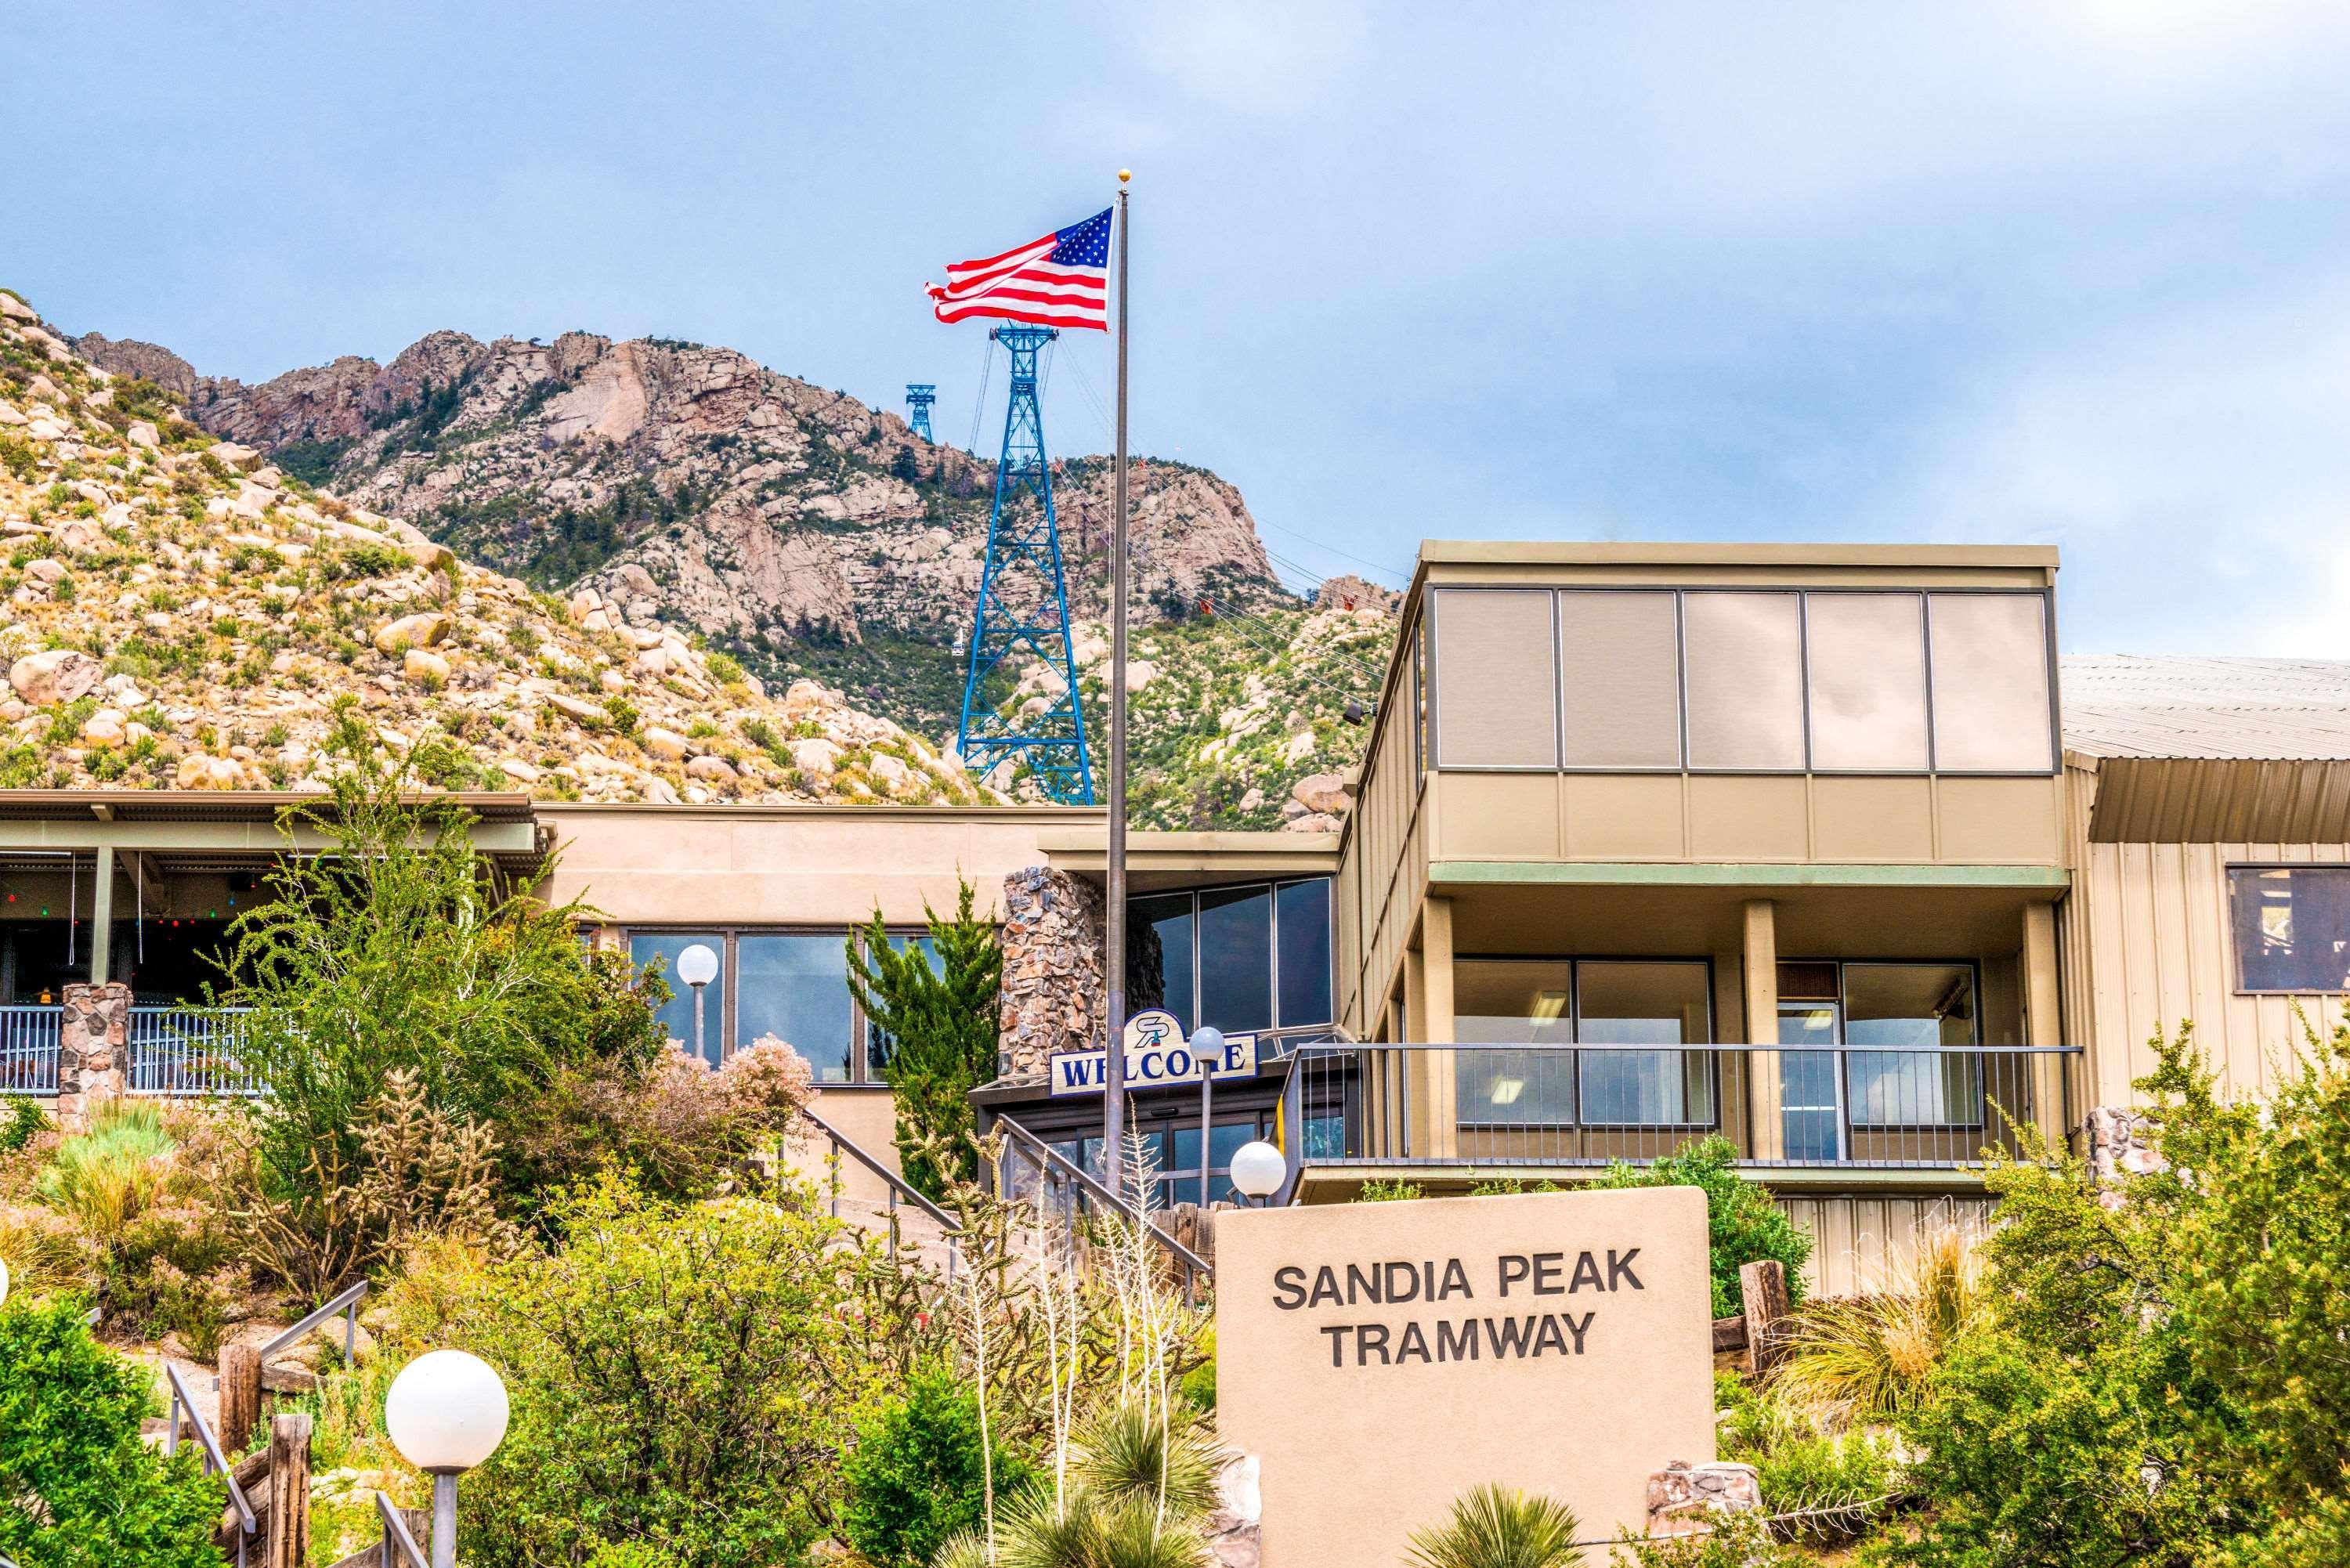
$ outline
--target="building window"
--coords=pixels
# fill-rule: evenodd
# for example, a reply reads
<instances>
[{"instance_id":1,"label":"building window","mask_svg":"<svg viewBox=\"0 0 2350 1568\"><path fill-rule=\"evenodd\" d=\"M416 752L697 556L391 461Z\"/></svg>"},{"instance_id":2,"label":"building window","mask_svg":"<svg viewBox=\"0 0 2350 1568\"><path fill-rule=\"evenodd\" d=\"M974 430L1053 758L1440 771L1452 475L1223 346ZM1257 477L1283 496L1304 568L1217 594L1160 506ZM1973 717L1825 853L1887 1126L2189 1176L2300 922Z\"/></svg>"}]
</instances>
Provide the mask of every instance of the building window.
<instances>
[{"instance_id":1,"label":"building window","mask_svg":"<svg viewBox=\"0 0 2350 1568\"><path fill-rule=\"evenodd\" d=\"M1180 1203L1198 1204L1201 1196L1201 1131L1196 1113L1187 1121L1180 1111L1166 1116L1148 1115L1135 1124L1129 1134L1156 1172L1149 1208L1161 1211ZM1242 1199L1228 1179L1232 1155L1251 1140L1273 1138L1273 1111L1217 1110L1209 1144L1208 1195L1211 1202L1237 1203ZM1098 1135L1047 1138L1047 1147L1098 1181L1107 1180L1102 1139ZM1308 1126L1306 1158L1313 1158L1317 1137L1323 1148L1343 1148L1343 1137L1318 1118Z\"/></svg>"},{"instance_id":2,"label":"building window","mask_svg":"<svg viewBox=\"0 0 2350 1568\"><path fill-rule=\"evenodd\" d=\"M1705 592L1682 595L1689 764L1692 769L1795 772L1804 768L1802 607L1799 595L1783 592Z\"/></svg>"},{"instance_id":3,"label":"building window","mask_svg":"<svg viewBox=\"0 0 2350 1568\"><path fill-rule=\"evenodd\" d=\"M1563 759L1569 768L1677 769L1682 764L1679 711L1680 665L1677 600L1670 591L1570 591L1559 594L1563 709Z\"/></svg>"},{"instance_id":4,"label":"building window","mask_svg":"<svg viewBox=\"0 0 2350 1568\"><path fill-rule=\"evenodd\" d=\"M1812 766L1818 771L1924 772L1929 764L1923 605L1917 594L1810 594L1806 605L1806 669Z\"/></svg>"},{"instance_id":5,"label":"building window","mask_svg":"<svg viewBox=\"0 0 2350 1568\"><path fill-rule=\"evenodd\" d=\"M852 1051L857 1029L856 1011L847 981L846 939L843 934L744 934L736 939L736 1021L733 1037L737 1049L771 1035L785 1042L810 1062L816 1083L847 1083L853 1076Z\"/></svg>"},{"instance_id":6,"label":"building window","mask_svg":"<svg viewBox=\"0 0 2350 1568\"><path fill-rule=\"evenodd\" d=\"M2305 867L2229 868L2240 992L2350 993L2350 867Z\"/></svg>"},{"instance_id":7,"label":"building window","mask_svg":"<svg viewBox=\"0 0 2350 1568\"><path fill-rule=\"evenodd\" d=\"M1936 767L1941 771L1969 773L2048 773L2054 763L2044 598L2035 594L1936 593L1929 596Z\"/></svg>"},{"instance_id":8,"label":"building window","mask_svg":"<svg viewBox=\"0 0 2350 1568\"><path fill-rule=\"evenodd\" d=\"M1461 1051L1454 1054L1458 1121L1463 1126L1709 1127L1715 1121L1711 1054L1666 1048L1711 1042L1711 969L1705 961L1469 959L1455 963L1455 1042L1465 1044L1594 1045L1608 1050Z\"/></svg>"},{"instance_id":9,"label":"building window","mask_svg":"<svg viewBox=\"0 0 2350 1568\"><path fill-rule=\"evenodd\" d=\"M1553 594L1547 590L1480 590L1436 593L1436 739L1439 766L1551 769L1558 765Z\"/></svg>"},{"instance_id":10,"label":"building window","mask_svg":"<svg viewBox=\"0 0 2350 1568\"><path fill-rule=\"evenodd\" d=\"M1846 1049L1787 1051L1780 1057L1782 1123L1786 1158L1842 1158L1843 1130L1873 1131L1981 1127L1985 1109L1975 972L1970 964L1802 961L1779 965L1780 1044Z\"/></svg>"},{"instance_id":11,"label":"building window","mask_svg":"<svg viewBox=\"0 0 2350 1568\"><path fill-rule=\"evenodd\" d=\"M641 971L657 963L673 995L655 1012L667 1038L678 1042L691 1054L696 1044L696 1002L692 989L676 979L678 955L696 943L708 947L722 959L717 977L703 988L702 1002L703 1054L713 1065L723 1055L726 1038L724 1001L728 987L728 971L723 960L728 946L725 934L719 932L661 931L632 933L629 940L630 961Z\"/></svg>"},{"instance_id":12,"label":"building window","mask_svg":"<svg viewBox=\"0 0 2350 1568\"><path fill-rule=\"evenodd\" d=\"M630 959L641 970L658 962L674 995L655 1012L666 1033L691 1052L695 1037L693 996L674 976L678 954L696 942L712 948L720 957L718 976L703 989L703 1055L712 1064L770 1034L785 1042L810 1063L817 1084L879 1083L882 1064L868 1047L866 1023L848 989L845 930L746 929L700 931L639 929L629 933ZM882 1040L880 1057L886 1060L887 1040ZM921 940L908 934L892 940Z\"/></svg>"},{"instance_id":13,"label":"building window","mask_svg":"<svg viewBox=\"0 0 2350 1568\"><path fill-rule=\"evenodd\" d=\"M1146 896L1128 900L1128 1003L1130 1012L1160 1008L1175 1016L1187 1035L1205 1025L1232 1033L1326 1027L1331 1023L1331 943L1328 878L1315 879Z\"/></svg>"}]
</instances>

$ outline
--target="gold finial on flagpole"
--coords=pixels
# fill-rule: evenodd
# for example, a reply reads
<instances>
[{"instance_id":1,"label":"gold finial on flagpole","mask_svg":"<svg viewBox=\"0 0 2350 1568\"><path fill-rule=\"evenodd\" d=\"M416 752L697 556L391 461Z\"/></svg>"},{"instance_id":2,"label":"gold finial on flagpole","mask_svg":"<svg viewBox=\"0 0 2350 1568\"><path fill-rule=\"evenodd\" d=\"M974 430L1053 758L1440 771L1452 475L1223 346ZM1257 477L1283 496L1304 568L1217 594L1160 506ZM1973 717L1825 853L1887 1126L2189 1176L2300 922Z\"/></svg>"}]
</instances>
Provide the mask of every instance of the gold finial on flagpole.
<instances>
[{"instance_id":1,"label":"gold finial on flagpole","mask_svg":"<svg viewBox=\"0 0 2350 1568\"><path fill-rule=\"evenodd\" d=\"M1122 169L1118 171L1118 178L1122 185L1129 182L1133 176L1129 169Z\"/></svg>"}]
</instances>

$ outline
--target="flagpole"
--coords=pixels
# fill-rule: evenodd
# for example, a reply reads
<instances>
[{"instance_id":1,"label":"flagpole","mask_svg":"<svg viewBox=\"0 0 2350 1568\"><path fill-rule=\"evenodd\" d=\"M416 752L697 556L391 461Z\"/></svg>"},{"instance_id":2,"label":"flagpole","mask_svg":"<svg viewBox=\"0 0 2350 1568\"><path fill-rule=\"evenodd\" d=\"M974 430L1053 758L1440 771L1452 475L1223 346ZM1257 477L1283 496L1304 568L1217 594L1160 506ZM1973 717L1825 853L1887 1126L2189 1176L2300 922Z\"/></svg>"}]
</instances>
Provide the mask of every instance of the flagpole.
<instances>
[{"instance_id":1,"label":"flagpole","mask_svg":"<svg viewBox=\"0 0 2350 1568\"><path fill-rule=\"evenodd\" d=\"M1125 1077L1123 1032L1126 1021L1126 839L1128 566L1128 455L1127 452L1128 192L1129 171L1119 170L1117 225L1118 300L1111 614L1105 943L1107 992L1104 1130L1106 1172L1109 1191L1122 1198Z\"/></svg>"}]
</instances>

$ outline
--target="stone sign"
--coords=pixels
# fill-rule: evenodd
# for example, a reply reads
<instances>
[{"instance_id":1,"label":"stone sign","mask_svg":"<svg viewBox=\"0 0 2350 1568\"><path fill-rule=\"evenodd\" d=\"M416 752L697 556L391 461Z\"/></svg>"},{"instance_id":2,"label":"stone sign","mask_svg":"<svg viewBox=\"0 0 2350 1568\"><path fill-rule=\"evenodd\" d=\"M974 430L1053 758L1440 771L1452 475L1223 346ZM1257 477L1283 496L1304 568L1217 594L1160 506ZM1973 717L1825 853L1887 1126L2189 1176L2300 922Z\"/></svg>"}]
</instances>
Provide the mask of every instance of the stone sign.
<instances>
[{"instance_id":1,"label":"stone sign","mask_svg":"<svg viewBox=\"0 0 2350 1568\"><path fill-rule=\"evenodd\" d=\"M1553 1496L1575 1511L1586 1541L1645 1526L1648 1478L1676 1460L1702 1464L1715 1459L1706 1206L1697 1189L1641 1189L1241 1210L1219 1217L1216 1268L1219 1427L1223 1441L1259 1461L1264 1562L1284 1568L1382 1568L1403 1563L1410 1532L1443 1521L1460 1494L1485 1481Z\"/></svg>"}]
</instances>

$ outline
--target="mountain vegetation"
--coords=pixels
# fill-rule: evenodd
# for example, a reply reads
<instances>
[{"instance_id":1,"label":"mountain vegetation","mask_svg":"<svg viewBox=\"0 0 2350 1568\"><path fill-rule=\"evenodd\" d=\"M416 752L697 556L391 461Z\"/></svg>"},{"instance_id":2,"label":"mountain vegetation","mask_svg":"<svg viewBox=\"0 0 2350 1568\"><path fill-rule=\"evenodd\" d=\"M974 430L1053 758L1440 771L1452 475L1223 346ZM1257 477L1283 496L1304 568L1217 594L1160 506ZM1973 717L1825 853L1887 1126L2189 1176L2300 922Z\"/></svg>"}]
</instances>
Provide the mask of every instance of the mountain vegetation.
<instances>
[{"instance_id":1,"label":"mountain vegetation","mask_svg":"<svg viewBox=\"0 0 2350 1568\"><path fill-rule=\"evenodd\" d=\"M350 357L253 385L203 376L166 348L87 334L70 344L95 364L156 388L192 426L265 458L277 480L320 504L334 499L484 566L525 594L553 595L588 630L640 642L657 632L759 686L790 685L804 707L820 699L908 733L823 736L847 752L897 749L927 787L962 713L964 640L979 588L995 464L919 438L893 414L766 369L733 351L665 339L624 341L570 332L547 344L436 332L384 364ZM1242 496L1205 469L1143 459L1132 465L1135 641L1131 794L1138 826L1335 828L1364 731L1343 717L1351 702L1367 713L1391 640L1391 596L1350 578L1344 592L1302 601L1280 584ZM1107 460L1080 456L1054 463L1055 506L1097 777L1106 763L1106 588L1112 477ZM1008 671L1000 701L1040 706L1057 687L1057 673L1034 661ZM757 741L800 729L794 723L742 732L821 791L826 770ZM1009 772L987 782L1018 799L1034 792ZM907 799L888 778L866 794Z\"/></svg>"}]
</instances>

